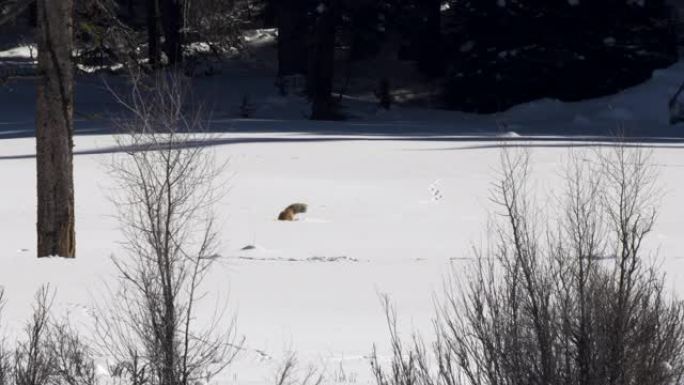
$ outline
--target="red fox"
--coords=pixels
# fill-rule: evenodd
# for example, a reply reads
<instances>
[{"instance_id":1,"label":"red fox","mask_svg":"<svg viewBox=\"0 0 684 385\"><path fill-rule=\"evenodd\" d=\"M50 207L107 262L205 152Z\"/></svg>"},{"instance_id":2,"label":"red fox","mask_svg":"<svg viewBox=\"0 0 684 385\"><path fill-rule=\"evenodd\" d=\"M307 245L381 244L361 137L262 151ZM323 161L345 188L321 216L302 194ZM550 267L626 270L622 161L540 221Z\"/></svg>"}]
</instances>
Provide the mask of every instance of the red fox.
<instances>
[{"instance_id":1,"label":"red fox","mask_svg":"<svg viewBox=\"0 0 684 385\"><path fill-rule=\"evenodd\" d=\"M280 213L278 217L278 221L293 221L296 214L303 213L307 212L307 205L303 203L293 203L286 208L282 211Z\"/></svg>"}]
</instances>

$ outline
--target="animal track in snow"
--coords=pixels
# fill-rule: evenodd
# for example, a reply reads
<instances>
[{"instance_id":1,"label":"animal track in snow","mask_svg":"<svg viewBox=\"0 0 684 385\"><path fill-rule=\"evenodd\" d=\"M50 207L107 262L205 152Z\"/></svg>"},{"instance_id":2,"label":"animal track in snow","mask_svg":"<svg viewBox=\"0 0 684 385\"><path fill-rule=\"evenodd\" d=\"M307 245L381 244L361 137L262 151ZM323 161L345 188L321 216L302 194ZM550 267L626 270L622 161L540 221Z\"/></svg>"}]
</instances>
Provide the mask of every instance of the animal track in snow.
<instances>
[{"instance_id":1,"label":"animal track in snow","mask_svg":"<svg viewBox=\"0 0 684 385\"><path fill-rule=\"evenodd\" d=\"M440 187L440 183L441 185L440 179L436 179L428 188L428 189L431 195L431 201L433 202L437 202L443 199L443 196Z\"/></svg>"}]
</instances>

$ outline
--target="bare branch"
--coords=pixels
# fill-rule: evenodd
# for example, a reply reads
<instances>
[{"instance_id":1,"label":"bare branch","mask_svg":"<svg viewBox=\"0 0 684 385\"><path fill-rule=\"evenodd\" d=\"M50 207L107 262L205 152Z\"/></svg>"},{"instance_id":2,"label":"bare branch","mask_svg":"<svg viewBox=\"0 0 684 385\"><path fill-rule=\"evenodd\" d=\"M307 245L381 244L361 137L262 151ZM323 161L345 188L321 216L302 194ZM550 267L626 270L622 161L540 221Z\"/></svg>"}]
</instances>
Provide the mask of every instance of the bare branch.
<instances>
[{"instance_id":1,"label":"bare branch","mask_svg":"<svg viewBox=\"0 0 684 385\"><path fill-rule=\"evenodd\" d=\"M226 308L216 313L203 331L196 328L196 306L202 296L199 289L216 259L217 237L212 207L222 193L216 182L223 169L201 143L206 139L198 113L189 116L185 104L186 92L182 76L174 73L161 73L152 79L134 78L131 97L124 103L131 115L119 122L122 133L116 138L124 156L113 160L111 171L120 188L111 198L118 207L128 256L113 258L120 275L120 288L114 293L121 299L105 310L118 315L110 319L104 314L99 317L98 335L102 346L117 362L114 367L120 375L125 375L140 384L187 385L199 379L213 376L232 362L242 343L235 336L234 323L224 317ZM196 145L188 145L191 138Z\"/></svg>"}]
</instances>

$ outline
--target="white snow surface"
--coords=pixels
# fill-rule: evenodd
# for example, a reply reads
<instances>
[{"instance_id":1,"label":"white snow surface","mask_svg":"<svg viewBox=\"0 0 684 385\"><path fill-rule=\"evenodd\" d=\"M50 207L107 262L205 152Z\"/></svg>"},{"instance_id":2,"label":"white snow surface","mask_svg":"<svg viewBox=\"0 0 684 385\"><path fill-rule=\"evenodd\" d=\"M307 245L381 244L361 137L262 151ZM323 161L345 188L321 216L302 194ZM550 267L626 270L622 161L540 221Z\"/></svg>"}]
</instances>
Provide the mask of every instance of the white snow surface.
<instances>
[{"instance_id":1,"label":"white snow surface","mask_svg":"<svg viewBox=\"0 0 684 385\"><path fill-rule=\"evenodd\" d=\"M451 268L458 277L472 257L471 246L483 244L488 219L494 208L488 193L496 175L498 143L399 140L391 138L352 137L327 142L324 136L301 134L223 134L214 139L223 144L208 148L222 160L229 159L230 190L216 208L221 222L221 263L216 266L204 289L213 294L203 303L199 314L211 314L216 303L227 297L237 319L239 334L246 336L246 351L219 379L239 384L268 384L286 351L297 350L303 361L326 367L331 375L341 370L348 375L339 382L371 382L367 357L374 343L385 349L387 332L378 295L386 292L395 301L404 333L416 329L430 336L433 301ZM35 139L0 140L0 174L5 182L0 203L0 284L5 287L8 300L4 313L5 333L16 334L29 315L34 291L45 282L57 289L55 314L66 314L86 331L92 326L92 304L102 298L106 283L112 284L116 275L109 257L122 253L114 207L107 198L111 183L104 171L112 156L113 136L77 136L75 161L77 232L77 259L35 259L35 158L10 158L34 153ZM684 288L679 276L683 266L681 243L684 155L677 144L655 147L653 156L666 190L658 222L647 248L657 252L673 286L680 294ZM552 186L560 186L560 172L573 142L521 142L533 148L534 186L542 198ZM278 212L292 202L307 202L309 211L296 222L276 222ZM278 138L283 141L262 142L268 138Z\"/></svg>"},{"instance_id":2,"label":"white snow surface","mask_svg":"<svg viewBox=\"0 0 684 385\"><path fill-rule=\"evenodd\" d=\"M35 59L36 57L37 49L35 45L22 45L10 49L4 50L0 50L0 58L6 59L4 58L16 59L20 58L25 59Z\"/></svg>"}]
</instances>

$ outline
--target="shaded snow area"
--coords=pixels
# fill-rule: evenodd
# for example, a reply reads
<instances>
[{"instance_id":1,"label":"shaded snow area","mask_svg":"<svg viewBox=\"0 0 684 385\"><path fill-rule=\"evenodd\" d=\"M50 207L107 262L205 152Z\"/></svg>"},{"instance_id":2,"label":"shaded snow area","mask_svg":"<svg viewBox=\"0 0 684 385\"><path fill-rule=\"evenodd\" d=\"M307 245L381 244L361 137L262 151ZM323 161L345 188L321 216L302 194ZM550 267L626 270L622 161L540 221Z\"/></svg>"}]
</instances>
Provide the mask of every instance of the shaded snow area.
<instances>
[{"instance_id":1,"label":"shaded snow area","mask_svg":"<svg viewBox=\"0 0 684 385\"><path fill-rule=\"evenodd\" d=\"M210 77L200 74L192 80L192 94L190 102L207 113L206 125L209 130L220 132L302 132L332 134L437 135L452 135L484 138L503 137L514 139L531 136L572 136L578 139L587 137L612 135L619 131L630 137L678 141L684 137L681 125L669 125L668 103L684 79L684 61L654 72L650 80L614 95L578 102L565 102L549 99L543 99L520 105L496 114L480 115L397 104L389 110L379 108L377 99L367 93L335 95L341 104L341 112L346 118L344 122L324 123L307 121L311 106L301 94L304 80L296 78L285 96L276 85L275 51L273 47L274 33L270 30L257 30L245 38L251 49L245 57L211 65ZM31 76L34 50L31 46L25 45L0 52L5 67L0 67L0 138L32 137L34 132L35 85ZM77 134L99 134L112 132L110 117L122 115L122 110L112 95L112 91L126 98L126 77L105 72L92 74L79 72L76 88L75 121ZM397 101L414 91L398 88L389 90Z\"/></svg>"},{"instance_id":2,"label":"shaded snow area","mask_svg":"<svg viewBox=\"0 0 684 385\"><path fill-rule=\"evenodd\" d=\"M376 342L382 354L387 351L387 332L378 293L388 293L396 303L403 333L416 329L430 336L434 300L451 268L458 278L473 256L471 246L481 246L486 236L486 225L495 208L489 198L491 183L495 180L499 150L497 142L455 142L439 140L399 140L389 137L352 137L333 140L325 136L294 134L222 134L213 139L217 145L208 149L215 152L219 161L228 160L229 191L216 207L221 226L221 262L215 266L204 288L210 295L202 302L199 314L209 314L226 299L237 318L238 332L246 337L246 346L236 363L215 380L241 384L269 384L286 351L297 350L301 361L324 367L336 383L371 383L367 356ZM75 171L78 257L74 260L35 258L35 178L34 139L0 140L0 173L4 181L0 203L0 283L5 286L8 302L4 315L7 334L17 333L29 314L34 291L48 281L58 290L54 310L57 315L66 314L85 331L92 328L92 309L116 274L109 257L123 253L119 241L123 240L108 197L114 186L104 170L114 156L112 136L76 136ZM656 145L653 157L666 193L656 228L646 248L658 253L673 288L684 295L684 282L680 278L684 260L681 244L681 203L684 199L684 154L679 145ZM540 206L546 203L551 188L560 185L560 173L574 142L519 142L532 147L533 181ZM279 211L292 202L307 202L309 210L290 223L275 221Z\"/></svg>"}]
</instances>

